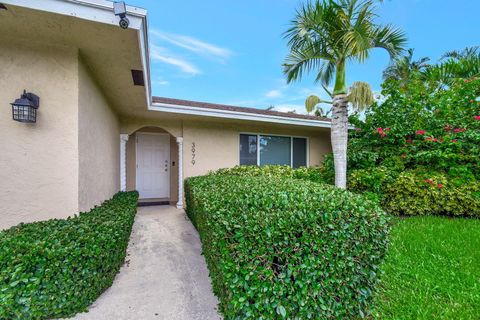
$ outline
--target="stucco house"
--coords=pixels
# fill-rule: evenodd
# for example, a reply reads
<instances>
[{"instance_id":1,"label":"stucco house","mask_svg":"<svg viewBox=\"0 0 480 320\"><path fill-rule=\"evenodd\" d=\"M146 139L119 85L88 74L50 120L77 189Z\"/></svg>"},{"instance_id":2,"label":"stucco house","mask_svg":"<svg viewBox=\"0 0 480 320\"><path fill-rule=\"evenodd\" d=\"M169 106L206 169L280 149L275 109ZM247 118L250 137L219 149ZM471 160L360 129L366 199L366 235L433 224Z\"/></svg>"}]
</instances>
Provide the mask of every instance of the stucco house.
<instances>
[{"instance_id":1,"label":"stucco house","mask_svg":"<svg viewBox=\"0 0 480 320\"><path fill-rule=\"evenodd\" d=\"M24 222L64 217L89 209L121 190L139 190L141 201L168 202L179 207L183 206L183 180L187 177L204 174L211 170L238 165L288 164L295 167L319 165L323 155L331 150L329 120L311 116L158 97L152 96L150 78L147 13L144 9L126 6L126 15L130 22L127 30L119 27L119 16L115 15L112 2L103 0L0 0L0 230ZM32 103L30 113L24 113L13 102L21 100L24 90L39 97L39 104L30 94L22 97Z\"/></svg>"}]
</instances>

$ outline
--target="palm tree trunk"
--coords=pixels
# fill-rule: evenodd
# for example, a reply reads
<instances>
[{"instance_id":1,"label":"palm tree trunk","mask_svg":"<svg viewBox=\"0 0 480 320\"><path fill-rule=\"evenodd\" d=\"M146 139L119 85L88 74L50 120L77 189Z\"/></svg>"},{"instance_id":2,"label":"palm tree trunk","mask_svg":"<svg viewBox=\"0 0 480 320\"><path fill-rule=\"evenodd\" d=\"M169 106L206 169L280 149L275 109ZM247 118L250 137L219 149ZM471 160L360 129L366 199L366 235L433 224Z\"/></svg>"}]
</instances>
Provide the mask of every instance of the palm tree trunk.
<instances>
[{"instance_id":1,"label":"palm tree trunk","mask_svg":"<svg viewBox=\"0 0 480 320\"><path fill-rule=\"evenodd\" d=\"M347 152L348 130L348 102L346 94L336 94L333 100L332 115L331 142L333 151L335 172L335 186L346 190L347 174Z\"/></svg>"}]
</instances>

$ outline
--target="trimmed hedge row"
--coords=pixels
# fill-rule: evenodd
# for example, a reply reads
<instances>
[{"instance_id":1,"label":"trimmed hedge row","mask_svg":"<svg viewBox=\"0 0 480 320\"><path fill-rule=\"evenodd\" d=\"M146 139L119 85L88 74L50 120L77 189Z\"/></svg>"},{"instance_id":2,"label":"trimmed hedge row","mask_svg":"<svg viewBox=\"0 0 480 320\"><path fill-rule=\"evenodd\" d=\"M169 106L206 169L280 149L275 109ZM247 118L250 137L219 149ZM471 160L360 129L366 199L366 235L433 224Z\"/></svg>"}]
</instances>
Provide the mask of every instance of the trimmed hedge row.
<instances>
[{"instance_id":1,"label":"trimmed hedge row","mask_svg":"<svg viewBox=\"0 0 480 320\"><path fill-rule=\"evenodd\" d=\"M45 319L71 316L79 312L86 311L88 306L105 290L110 286L124 261L127 247L136 211L138 192L120 193L89 212L63 220L51 220L27 224L21 224L10 229L0 232L0 319Z\"/></svg>"},{"instance_id":2,"label":"trimmed hedge row","mask_svg":"<svg viewBox=\"0 0 480 320\"><path fill-rule=\"evenodd\" d=\"M230 168L221 169L211 173L215 175L233 175L254 177L258 176L277 177L300 179L320 183L327 183L327 179L324 177L325 173L321 168L307 167L293 168L287 165L268 165L264 166L238 166Z\"/></svg>"},{"instance_id":3,"label":"trimmed hedge row","mask_svg":"<svg viewBox=\"0 0 480 320\"><path fill-rule=\"evenodd\" d=\"M480 183L466 167L458 167L450 169L448 174L430 171L424 167L414 170L406 170L397 159L392 157L387 160L388 167L383 165L369 168L350 170L348 178L348 190L362 195L366 198L380 204L386 212L396 215L436 215L473 217L480 218ZM218 175L231 175L247 177L278 177L298 179L321 183L330 184L331 180L325 167L321 168L303 168L293 169L288 166L273 166L238 166L233 168L219 170L211 174Z\"/></svg>"},{"instance_id":4,"label":"trimmed hedge row","mask_svg":"<svg viewBox=\"0 0 480 320\"><path fill-rule=\"evenodd\" d=\"M389 227L386 215L378 206L358 195L326 185L301 180L273 177L246 177L224 174L211 175L187 179L185 186L188 215L199 231L215 294L219 297L221 310L226 319L326 319L355 318L367 315L369 311L368 303L377 280L377 273L386 250Z\"/></svg>"}]
</instances>

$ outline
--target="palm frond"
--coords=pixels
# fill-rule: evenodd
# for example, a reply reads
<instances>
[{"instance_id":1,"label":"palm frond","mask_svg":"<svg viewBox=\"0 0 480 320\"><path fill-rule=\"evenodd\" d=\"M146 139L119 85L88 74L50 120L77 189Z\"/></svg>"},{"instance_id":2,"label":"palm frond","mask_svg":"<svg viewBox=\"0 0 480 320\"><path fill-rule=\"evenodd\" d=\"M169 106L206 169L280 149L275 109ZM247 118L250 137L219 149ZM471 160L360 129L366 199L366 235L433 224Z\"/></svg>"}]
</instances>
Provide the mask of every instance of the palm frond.
<instances>
[{"instance_id":1,"label":"palm frond","mask_svg":"<svg viewBox=\"0 0 480 320\"><path fill-rule=\"evenodd\" d=\"M458 50L448 51L446 53L441 56L440 60L453 59L457 60L471 58L477 57L480 58L480 46L474 46L470 47L467 47L462 50Z\"/></svg>"},{"instance_id":2,"label":"palm frond","mask_svg":"<svg viewBox=\"0 0 480 320\"><path fill-rule=\"evenodd\" d=\"M391 61L388 67L384 70L383 75L384 80L392 79L396 79L401 81L404 85L408 82L413 75L417 74L422 71L429 66L428 61L430 61L430 58L424 57L419 60L413 60L414 49L408 49L405 55L396 58Z\"/></svg>"},{"instance_id":3,"label":"palm frond","mask_svg":"<svg viewBox=\"0 0 480 320\"><path fill-rule=\"evenodd\" d=\"M377 26L374 32L373 43L373 47L383 48L388 52L391 58L394 58L398 56L404 51L404 47L407 41L405 33L398 28L394 27L391 25L384 26Z\"/></svg>"},{"instance_id":4,"label":"palm frond","mask_svg":"<svg viewBox=\"0 0 480 320\"><path fill-rule=\"evenodd\" d=\"M336 69L336 64L331 61L326 61L320 69L315 80L317 82L321 82L322 85L328 86L331 82L334 76Z\"/></svg>"},{"instance_id":5,"label":"palm frond","mask_svg":"<svg viewBox=\"0 0 480 320\"><path fill-rule=\"evenodd\" d=\"M474 77L480 77L480 57L474 57L467 58L462 58L458 60L450 59L442 63L429 67L420 74L422 79L431 83L437 83L439 88L451 86L457 79L468 79Z\"/></svg>"},{"instance_id":6,"label":"palm frond","mask_svg":"<svg viewBox=\"0 0 480 320\"><path fill-rule=\"evenodd\" d=\"M326 61L329 61L330 57L326 54L318 53L313 46L306 48L301 48L298 50L292 50L287 56L283 65L283 69L284 73L287 77L287 83L298 80L302 77L305 72L310 72L314 70L322 70L324 65Z\"/></svg>"}]
</instances>

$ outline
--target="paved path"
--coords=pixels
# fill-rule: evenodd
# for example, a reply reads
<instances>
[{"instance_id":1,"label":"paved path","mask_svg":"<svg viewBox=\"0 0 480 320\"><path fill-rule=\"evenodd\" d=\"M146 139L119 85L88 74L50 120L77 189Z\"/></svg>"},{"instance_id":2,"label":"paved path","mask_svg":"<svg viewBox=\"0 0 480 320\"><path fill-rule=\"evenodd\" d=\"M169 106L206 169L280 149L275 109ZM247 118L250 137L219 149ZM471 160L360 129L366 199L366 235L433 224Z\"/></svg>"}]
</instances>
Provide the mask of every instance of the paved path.
<instances>
[{"instance_id":1,"label":"paved path","mask_svg":"<svg viewBox=\"0 0 480 320\"><path fill-rule=\"evenodd\" d=\"M201 254L201 246L197 232L190 221L186 219L184 211L168 206L140 207L136 217L128 249L127 263L122 267L113 284L90 308L90 312L77 315L74 319L102 320L139 319L146 320L151 319L164 320L200 320L221 319L216 310L218 301L212 292L210 280L204 258Z\"/></svg>"}]
</instances>

